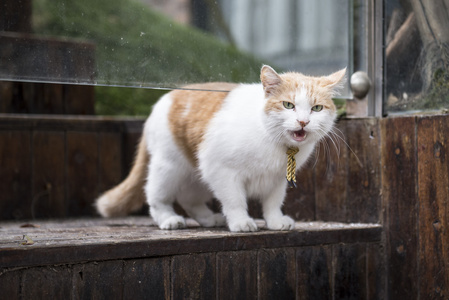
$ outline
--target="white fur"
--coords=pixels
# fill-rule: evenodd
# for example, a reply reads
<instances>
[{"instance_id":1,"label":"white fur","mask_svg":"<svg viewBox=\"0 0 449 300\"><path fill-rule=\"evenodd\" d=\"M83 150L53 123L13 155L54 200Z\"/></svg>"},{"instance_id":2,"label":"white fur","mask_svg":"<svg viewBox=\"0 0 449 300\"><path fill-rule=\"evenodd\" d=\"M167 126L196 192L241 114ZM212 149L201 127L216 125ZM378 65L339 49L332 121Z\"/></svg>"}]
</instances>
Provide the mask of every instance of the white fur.
<instances>
[{"instance_id":1,"label":"white fur","mask_svg":"<svg viewBox=\"0 0 449 300\"><path fill-rule=\"evenodd\" d=\"M228 94L222 107L212 119L198 153L199 168L193 167L176 144L169 127L168 115L172 100L169 94L163 97L155 106L145 126L144 133L151 158L145 191L152 216L162 229L175 229L185 227L185 220L174 212L172 205L176 198L186 212L204 226L223 226L226 220L231 231L254 231L258 229L256 224L247 211L247 198L260 198L267 227L274 230L288 230L294 228L294 222L289 216L284 216L281 210L286 191L286 170L287 158L286 151L289 146L297 146L301 150L296 154L297 170L308 159L316 144L333 126L335 114L325 110L318 112L311 111L311 103L303 89L297 91L295 98L296 109L266 114L264 110L265 100L262 84L241 85ZM293 140L289 131L302 129L298 121L310 121L306 128L308 132L306 140L299 143ZM204 203L215 197L221 202L225 218L221 214L213 214Z\"/></svg>"}]
</instances>

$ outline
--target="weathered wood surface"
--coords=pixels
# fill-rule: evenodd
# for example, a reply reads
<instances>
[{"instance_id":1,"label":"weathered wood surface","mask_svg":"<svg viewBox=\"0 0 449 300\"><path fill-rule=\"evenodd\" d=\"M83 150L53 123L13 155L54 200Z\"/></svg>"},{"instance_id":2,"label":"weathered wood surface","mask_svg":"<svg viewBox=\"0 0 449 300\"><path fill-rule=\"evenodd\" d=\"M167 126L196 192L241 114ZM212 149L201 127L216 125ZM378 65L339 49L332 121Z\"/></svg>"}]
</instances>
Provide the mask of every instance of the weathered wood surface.
<instances>
[{"instance_id":1,"label":"weathered wood surface","mask_svg":"<svg viewBox=\"0 0 449 300\"><path fill-rule=\"evenodd\" d=\"M40 221L32 222L39 228L27 227L23 228L24 222L0 222L0 266L23 266L78 262L87 260L126 259L137 257L150 257L164 255L186 254L195 252L214 251L226 251L249 250L262 248L289 247L335 243L376 242L380 240L381 228L378 224L350 224L317 222L297 223L294 231L281 232L262 230L256 233L231 233L225 228L212 229L204 228L198 228L198 224L194 220L189 221L189 229L174 231L159 230L150 218L144 216L115 219L102 219L96 218L80 220ZM24 234L34 241L34 245L22 245ZM259 225L263 230L264 222L259 220Z\"/></svg>"},{"instance_id":2,"label":"weathered wood surface","mask_svg":"<svg viewBox=\"0 0 449 300\"><path fill-rule=\"evenodd\" d=\"M201 229L189 219L189 229L176 231L164 231L157 229L148 217L132 217L111 220L97 219L87 219L75 221L39 221L20 228L21 222L0 222L0 288L7 299L32 298L71 299L101 298L116 299L139 299L143 298L160 299L366 299L384 299L382 293L369 297L368 292L382 285L382 278L371 274L379 274L379 264L373 262L381 260L380 246L381 230L380 225L328 223L318 222L296 224L298 228L290 232L275 232L263 230L255 233L231 233L224 229ZM22 245L24 233L35 242L31 245Z\"/></svg>"},{"instance_id":3,"label":"weathered wood surface","mask_svg":"<svg viewBox=\"0 0 449 300\"><path fill-rule=\"evenodd\" d=\"M418 165L418 194L419 198L418 215L419 234L418 245L419 283L419 295L421 299L447 299L449 295L449 158L449 139L448 135L449 129L449 120L445 115L438 117L423 117L418 119L417 127Z\"/></svg>"},{"instance_id":4,"label":"weathered wood surface","mask_svg":"<svg viewBox=\"0 0 449 300\"><path fill-rule=\"evenodd\" d=\"M386 248L388 259L388 266L389 294L391 298L400 298L413 299L418 293L417 258L417 207L418 203L416 175L417 171L416 148L416 121L414 116L405 118L389 118L381 121L382 143L382 186L384 213L384 222L386 234Z\"/></svg>"},{"instance_id":5,"label":"weathered wood surface","mask_svg":"<svg viewBox=\"0 0 449 300\"><path fill-rule=\"evenodd\" d=\"M134 156L134 149L138 139L136 130L140 132L143 125L143 119L117 119L111 118L46 116L0 115L0 219L56 218L96 214L91 203L101 193L119 182L127 173Z\"/></svg>"}]
</instances>

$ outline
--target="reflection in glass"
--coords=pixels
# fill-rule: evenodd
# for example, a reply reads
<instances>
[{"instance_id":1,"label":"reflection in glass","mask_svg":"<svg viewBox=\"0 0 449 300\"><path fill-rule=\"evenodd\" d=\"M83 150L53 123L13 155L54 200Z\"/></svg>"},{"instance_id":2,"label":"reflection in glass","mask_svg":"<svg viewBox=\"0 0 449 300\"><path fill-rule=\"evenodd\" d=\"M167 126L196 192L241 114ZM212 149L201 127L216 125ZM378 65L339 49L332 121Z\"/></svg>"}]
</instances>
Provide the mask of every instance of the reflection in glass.
<instances>
[{"instance_id":1,"label":"reflection in glass","mask_svg":"<svg viewBox=\"0 0 449 300\"><path fill-rule=\"evenodd\" d=\"M417 110L437 110L449 107L449 6L445 5L445 1L441 0L424 1L420 0L387 0L386 5L387 28L386 33L386 88L387 92L386 109L390 112Z\"/></svg>"},{"instance_id":2,"label":"reflection in glass","mask_svg":"<svg viewBox=\"0 0 449 300\"><path fill-rule=\"evenodd\" d=\"M0 16L1 20L9 24L23 18L28 25L27 30L13 29L3 26L0 30L0 79L20 81L70 83L140 87L173 88L192 82L217 81L250 82L258 81L260 67L264 63L270 64L281 70L295 70L313 75L326 74L349 65L349 26L351 1L345 0L294 1L290 0L232 0L224 1L202 0L169 0L165 1L147 0L76 0L22 0L20 9ZM12 3L16 0L5 0Z\"/></svg>"}]
</instances>

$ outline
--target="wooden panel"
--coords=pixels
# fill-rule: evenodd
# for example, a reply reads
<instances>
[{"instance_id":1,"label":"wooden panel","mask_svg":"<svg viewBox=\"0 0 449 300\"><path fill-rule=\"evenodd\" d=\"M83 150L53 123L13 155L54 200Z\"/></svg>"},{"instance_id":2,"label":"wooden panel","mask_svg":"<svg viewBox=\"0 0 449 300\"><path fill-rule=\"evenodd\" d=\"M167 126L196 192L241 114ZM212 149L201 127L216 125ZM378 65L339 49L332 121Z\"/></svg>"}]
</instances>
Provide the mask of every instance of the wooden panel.
<instances>
[{"instance_id":1,"label":"wooden panel","mask_svg":"<svg viewBox=\"0 0 449 300\"><path fill-rule=\"evenodd\" d=\"M33 136L33 195L33 217L37 218L66 217L68 208L65 197L65 134L61 132L34 131Z\"/></svg>"},{"instance_id":2,"label":"wooden panel","mask_svg":"<svg viewBox=\"0 0 449 300\"><path fill-rule=\"evenodd\" d=\"M94 213L93 202L99 193L98 188L98 142L96 133L82 132L67 132L66 136L67 142L67 198L70 216L89 215Z\"/></svg>"},{"instance_id":3,"label":"wooden panel","mask_svg":"<svg viewBox=\"0 0 449 300\"><path fill-rule=\"evenodd\" d=\"M449 117L444 115L439 117L424 117L418 119L417 141L418 147L418 162L419 208L419 284L420 299L447 299L449 295L449 233L448 229L449 219L449 153L448 149L449 141Z\"/></svg>"},{"instance_id":4,"label":"wooden panel","mask_svg":"<svg viewBox=\"0 0 449 300\"><path fill-rule=\"evenodd\" d=\"M149 298L154 299L170 299L170 272L169 265L170 263L169 258L155 258L153 259L143 259L127 261L124 262L123 271L123 280L124 284L123 299L145 299Z\"/></svg>"},{"instance_id":5,"label":"wooden panel","mask_svg":"<svg viewBox=\"0 0 449 300\"><path fill-rule=\"evenodd\" d=\"M347 208L347 222L356 222L375 223L379 222L381 186L380 177L380 133L378 119L368 119L352 120L347 122L346 133L346 139L350 149L348 153L348 175L347 198L346 202Z\"/></svg>"},{"instance_id":6,"label":"wooden panel","mask_svg":"<svg viewBox=\"0 0 449 300\"><path fill-rule=\"evenodd\" d=\"M332 252L330 246L324 246L318 247L304 247L296 249L297 279L296 278L297 286L297 299L332 299L333 290L332 281Z\"/></svg>"},{"instance_id":7,"label":"wooden panel","mask_svg":"<svg viewBox=\"0 0 449 300\"><path fill-rule=\"evenodd\" d=\"M63 85L64 94L64 98L63 100L65 108L65 113L75 115L92 115L95 113L94 106L94 99L95 93L94 86L80 85Z\"/></svg>"},{"instance_id":8,"label":"wooden panel","mask_svg":"<svg viewBox=\"0 0 449 300\"><path fill-rule=\"evenodd\" d=\"M287 195L283 209L284 213L292 217L296 220L315 220L315 171L313 165L314 160L310 160L312 161L308 163L296 174L297 178L297 188L287 189Z\"/></svg>"},{"instance_id":9,"label":"wooden panel","mask_svg":"<svg viewBox=\"0 0 449 300\"><path fill-rule=\"evenodd\" d=\"M383 208L385 214L384 223L386 235L386 246L388 270L388 294L391 299L414 299L418 293L417 260L417 188L416 175L417 171L416 150L416 139L415 134L416 126L415 117L391 118L381 120L381 135L382 145L381 149Z\"/></svg>"},{"instance_id":10,"label":"wooden panel","mask_svg":"<svg viewBox=\"0 0 449 300\"><path fill-rule=\"evenodd\" d=\"M259 250L258 254L259 286L258 299L295 299L296 293L296 275L295 252L293 248L286 248L282 249Z\"/></svg>"},{"instance_id":11,"label":"wooden panel","mask_svg":"<svg viewBox=\"0 0 449 300\"><path fill-rule=\"evenodd\" d=\"M123 275L123 262L120 260L116 260L112 261L107 261L90 263L75 265L72 272L73 293L72 294L74 299L123 299L123 290L124 286Z\"/></svg>"},{"instance_id":12,"label":"wooden panel","mask_svg":"<svg viewBox=\"0 0 449 300\"><path fill-rule=\"evenodd\" d=\"M385 255L384 246L378 243L369 243L366 250L367 254L367 299L387 299L386 290L386 273L387 267L385 259Z\"/></svg>"},{"instance_id":13,"label":"wooden panel","mask_svg":"<svg viewBox=\"0 0 449 300\"><path fill-rule=\"evenodd\" d=\"M345 138L346 132L346 122L340 122L337 127L336 132L341 138L334 137L333 140L327 138L320 144L318 153L315 182L316 184L316 219L324 221L346 221L346 203L348 172L347 167L347 162L350 155L346 145L340 140Z\"/></svg>"},{"instance_id":14,"label":"wooden panel","mask_svg":"<svg viewBox=\"0 0 449 300\"><path fill-rule=\"evenodd\" d=\"M217 253L217 299L257 299L257 251L240 251L238 252L234 251L232 252L221 252Z\"/></svg>"},{"instance_id":15,"label":"wooden panel","mask_svg":"<svg viewBox=\"0 0 449 300\"><path fill-rule=\"evenodd\" d=\"M21 280L22 274L22 270L14 270L2 269L0 272L0 288L2 300L3 299L13 300L20 299Z\"/></svg>"},{"instance_id":16,"label":"wooden panel","mask_svg":"<svg viewBox=\"0 0 449 300\"><path fill-rule=\"evenodd\" d=\"M22 278L22 282L21 295L23 299L67 299L71 295L72 287L72 268L55 266L50 268L49 267L35 268L24 270Z\"/></svg>"},{"instance_id":17,"label":"wooden panel","mask_svg":"<svg viewBox=\"0 0 449 300\"><path fill-rule=\"evenodd\" d=\"M177 299L216 299L216 272L215 253L204 253L202 254L181 255L172 257L171 269L172 279L172 299L176 300Z\"/></svg>"},{"instance_id":18,"label":"wooden panel","mask_svg":"<svg viewBox=\"0 0 449 300\"><path fill-rule=\"evenodd\" d=\"M29 131L17 131L12 130L8 131L0 131L0 219L11 219L32 218L31 209L32 204L31 189L31 152L30 141L31 139Z\"/></svg>"},{"instance_id":19,"label":"wooden panel","mask_svg":"<svg viewBox=\"0 0 449 300\"><path fill-rule=\"evenodd\" d=\"M122 178L122 162L121 139L121 135L116 133L99 133L99 191L102 192L114 186L120 182Z\"/></svg>"},{"instance_id":20,"label":"wooden panel","mask_svg":"<svg viewBox=\"0 0 449 300\"><path fill-rule=\"evenodd\" d=\"M334 271L333 275L334 291L334 299L367 299L367 294L366 286L367 288L366 275L366 256L365 245L361 244L341 244L332 246Z\"/></svg>"}]
</instances>

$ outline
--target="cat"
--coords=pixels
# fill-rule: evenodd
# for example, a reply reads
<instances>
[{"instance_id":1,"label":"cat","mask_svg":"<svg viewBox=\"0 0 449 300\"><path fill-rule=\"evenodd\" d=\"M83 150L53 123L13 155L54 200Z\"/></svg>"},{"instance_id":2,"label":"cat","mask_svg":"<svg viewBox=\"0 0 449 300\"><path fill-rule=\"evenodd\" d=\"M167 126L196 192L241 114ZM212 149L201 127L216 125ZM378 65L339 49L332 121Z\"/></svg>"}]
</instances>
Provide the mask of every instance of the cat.
<instances>
[{"instance_id":1,"label":"cat","mask_svg":"<svg viewBox=\"0 0 449 300\"><path fill-rule=\"evenodd\" d=\"M289 148L297 151L288 158L296 162L292 175L307 161L317 143L331 132L336 118L336 108L332 100L340 91L345 81L346 68L327 76L313 77L294 72L279 74L270 66L264 65L260 72L261 84L206 83L187 86L183 89L171 91L157 102L145 124L134 165L129 175L122 183L108 191L98 198L95 205L99 213L105 217L123 216L141 208L146 200L150 208L150 214L161 229L180 229L186 227L185 219L174 211L173 204L176 199L186 213L204 227L227 226L232 232L251 232L260 229L247 212L247 198L259 199L268 230L292 230L296 222L281 211L287 188L286 172ZM214 197L220 201L223 214L211 212L206 203Z\"/></svg>"}]
</instances>

